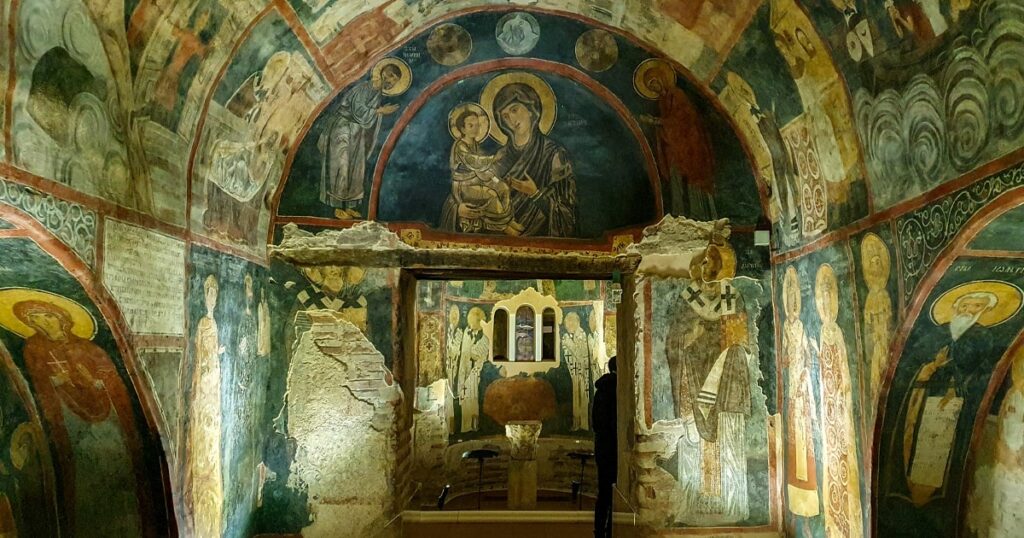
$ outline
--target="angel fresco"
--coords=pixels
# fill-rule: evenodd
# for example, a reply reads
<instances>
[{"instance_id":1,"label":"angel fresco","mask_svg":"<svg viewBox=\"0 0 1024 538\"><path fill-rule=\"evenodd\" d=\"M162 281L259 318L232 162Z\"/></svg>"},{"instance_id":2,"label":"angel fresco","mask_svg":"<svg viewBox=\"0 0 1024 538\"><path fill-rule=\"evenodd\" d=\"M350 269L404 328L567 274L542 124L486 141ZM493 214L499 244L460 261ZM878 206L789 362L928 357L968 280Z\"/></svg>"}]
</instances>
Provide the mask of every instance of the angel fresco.
<instances>
[{"instance_id":1,"label":"angel fresco","mask_svg":"<svg viewBox=\"0 0 1024 538\"><path fill-rule=\"evenodd\" d=\"M142 536L142 513L146 505L143 486L136 487L144 473L137 451L142 442L128 390L107 352L93 341L98 323L82 305L63 296L26 288L0 289L0 326L25 339L23 353L24 368L37 396L41 413L54 442L57 461L61 462L63 475L67 477L62 486L66 506L76 508L61 515L71 536Z\"/></svg>"},{"instance_id":2,"label":"angel fresco","mask_svg":"<svg viewBox=\"0 0 1024 538\"><path fill-rule=\"evenodd\" d=\"M477 160L481 174L476 179L478 188L490 188L493 192L493 199L482 197L478 203L460 201L461 184L453 183L453 191L445 202L441 217L440 228L451 231L471 231L530 236L570 237L577 236L576 179L570 156L562 145L548 137L555 120L557 104L551 87L536 75L523 72L512 72L499 75L491 80L482 91L479 107L486 112L489 128L488 135L501 145L486 168L478 161L485 156L476 150L462 154ZM506 187L510 190L507 197L512 219L498 230L472 224L476 220L495 223L490 228L497 228L504 218L497 211ZM475 139L455 142L473 145L483 140L482 134ZM466 126L464 121L455 126Z\"/></svg>"}]
</instances>

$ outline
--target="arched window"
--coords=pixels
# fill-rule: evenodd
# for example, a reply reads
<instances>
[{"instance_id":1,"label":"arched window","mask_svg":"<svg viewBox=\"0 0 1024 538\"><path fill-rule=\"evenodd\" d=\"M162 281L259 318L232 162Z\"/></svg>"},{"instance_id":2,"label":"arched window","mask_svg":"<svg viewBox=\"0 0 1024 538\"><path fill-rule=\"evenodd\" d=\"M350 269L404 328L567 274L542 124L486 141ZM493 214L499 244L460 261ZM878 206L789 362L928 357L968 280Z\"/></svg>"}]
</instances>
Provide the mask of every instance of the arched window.
<instances>
[{"instance_id":1,"label":"arched window","mask_svg":"<svg viewBox=\"0 0 1024 538\"><path fill-rule=\"evenodd\" d=\"M553 296L541 294L532 286L513 296L499 300L492 306L490 322L483 325L491 343L490 360L505 363L501 366L509 376L521 372L547 371L560 363L560 348L559 327L562 321L562 310Z\"/></svg>"},{"instance_id":2,"label":"arched window","mask_svg":"<svg viewBox=\"0 0 1024 538\"><path fill-rule=\"evenodd\" d=\"M493 312L493 357L495 361L506 361L510 360L508 347L509 337L509 314L507 310L503 308L496 308Z\"/></svg>"},{"instance_id":3,"label":"arched window","mask_svg":"<svg viewBox=\"0 0 1024 538\"><path fill-rule=\"evenodd\" d=\"M542 352L540 360L547 361L554 361L556 352L555 343L557 334L556 325L556 315L553 308L548 307L543 310L542 319L542 323L541 346Z\"/></svg>"},{"instance_id":4,"label":"arched window","mask_svg":"<svg viewBox=\"0 0 1024 538\"><path fill-rule=\"evenodd\" d=\"M515 361L536 361L536 322L534 309L528 305L522 305L517 309L515 319Z\"/></svg>"}]
</instances>

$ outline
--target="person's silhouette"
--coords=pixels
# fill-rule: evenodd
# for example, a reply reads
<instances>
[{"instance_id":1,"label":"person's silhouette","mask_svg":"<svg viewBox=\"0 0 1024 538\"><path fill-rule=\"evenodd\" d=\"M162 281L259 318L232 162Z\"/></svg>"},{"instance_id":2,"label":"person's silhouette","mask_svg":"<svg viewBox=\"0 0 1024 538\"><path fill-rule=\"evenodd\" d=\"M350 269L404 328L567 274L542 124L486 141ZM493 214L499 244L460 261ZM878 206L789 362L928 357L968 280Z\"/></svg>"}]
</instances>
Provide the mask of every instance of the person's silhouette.
<instances>
[{"instance_id":1,"label":"person's silhouette","mask_svg":"<svg viewBox=\"0 0 1024 538\"><path fill-rule=\"evenodd\" d=\"M592 411L592 426L594 433L594 449L598 478L598 492L595 507L595 537L600 538L610 537L612 526L612 492L617 473L617 418L616 391L617 387L616 364L616 357L612 356L608 363L609 372L598 379L595 384L596 388Z\"/></svg>"}]
</instances>

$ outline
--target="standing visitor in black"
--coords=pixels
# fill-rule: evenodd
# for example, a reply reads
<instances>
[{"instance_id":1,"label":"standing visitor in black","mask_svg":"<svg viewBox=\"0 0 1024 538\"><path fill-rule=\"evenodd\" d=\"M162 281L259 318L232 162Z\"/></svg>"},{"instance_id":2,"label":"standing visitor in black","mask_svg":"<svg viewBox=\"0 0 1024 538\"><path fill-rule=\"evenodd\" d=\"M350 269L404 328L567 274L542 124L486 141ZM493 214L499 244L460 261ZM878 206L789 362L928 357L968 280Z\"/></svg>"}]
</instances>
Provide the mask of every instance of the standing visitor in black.
<instances>
[{"instance_id":1,"label":"standing visitor in black","mask_svg":"<svg viewBox=\"0 0 1024 538\"><path fill-rule=\"evenodd\" d=\"M593 401L592 422L595 438L594 449L598 478L598 491L595 509L595 538L606 538L611 536L612 522L612 492L617 474L617 419L616 390L617 386L616 365L616 357L612 357L608 363L609 372L598 379L595 384L596 390Z\"/></svg>"}]
</instances>

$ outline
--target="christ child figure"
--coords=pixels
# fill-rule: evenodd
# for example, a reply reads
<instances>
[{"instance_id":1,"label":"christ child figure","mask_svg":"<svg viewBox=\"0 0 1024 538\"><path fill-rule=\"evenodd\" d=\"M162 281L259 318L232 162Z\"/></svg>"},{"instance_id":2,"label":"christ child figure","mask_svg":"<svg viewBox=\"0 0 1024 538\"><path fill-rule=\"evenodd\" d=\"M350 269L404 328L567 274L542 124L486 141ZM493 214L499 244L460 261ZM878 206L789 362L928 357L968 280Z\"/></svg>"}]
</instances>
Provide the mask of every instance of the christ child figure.
<instances>
[{"instance_id":1,"label":"christ child figure","mask_svg":"<svg viewBox=\"0 0 1024 538\"><path fill-rule=\"evenodd\" d=\"M452 123L452 134L456 139L451 151L450 164L452 175L452 193L459 205L465 209L460 212L460 225L464 232L500 232L514 236L520 235L525 228L513 219L509 185L494 173L495 155L486 155L479 143L487 136L490 123L485 113L473 107L468 107L457 111Z\"/></svg>"}]
</instances>

